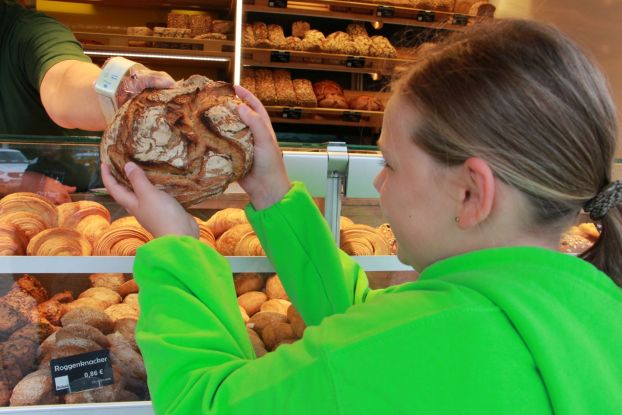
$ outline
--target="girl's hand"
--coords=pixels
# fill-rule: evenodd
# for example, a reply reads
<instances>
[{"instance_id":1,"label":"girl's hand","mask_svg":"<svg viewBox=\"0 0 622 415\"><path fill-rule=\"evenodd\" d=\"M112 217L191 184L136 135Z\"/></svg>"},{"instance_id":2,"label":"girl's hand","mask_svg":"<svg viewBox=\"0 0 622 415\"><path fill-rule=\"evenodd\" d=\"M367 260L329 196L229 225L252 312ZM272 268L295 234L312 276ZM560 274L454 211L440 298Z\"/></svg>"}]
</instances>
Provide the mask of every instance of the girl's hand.
<instances>
[{"instance_id":1,"label":"girl's hand","mask_svg":"<svg viewBox=\"0 0 622 415\"><path fill-rule=\"evenodd\" d=\"M242 104L238 105L238 113L243 122L249 126L254 136L254 159L251 171L243 178L237 181L249 195L251 202L256 210L269 207L280 200L289 191L291 184L287 175L281 152L267 112L259 99L243 87L236 85L235 90L237 95L249 105Z\"/></svg>"},{"instance_id":2,"label":"girl's hand","mask_svg":"<svg viewBox=\"0 0 622 415\"><path fill-rule=\"evenodd\" d=\"M132 215L136 217L143 227L155 237L167 235L187 235L198 239L199 233L198 226L195 221L174 198L153 186L142 169L134 163L128 162L124 167L125 173L133 187L134 191L117 182L110 172L109 166L102 164L101 168L103 182L110 195Z\"/></svg>"}]
</instances>

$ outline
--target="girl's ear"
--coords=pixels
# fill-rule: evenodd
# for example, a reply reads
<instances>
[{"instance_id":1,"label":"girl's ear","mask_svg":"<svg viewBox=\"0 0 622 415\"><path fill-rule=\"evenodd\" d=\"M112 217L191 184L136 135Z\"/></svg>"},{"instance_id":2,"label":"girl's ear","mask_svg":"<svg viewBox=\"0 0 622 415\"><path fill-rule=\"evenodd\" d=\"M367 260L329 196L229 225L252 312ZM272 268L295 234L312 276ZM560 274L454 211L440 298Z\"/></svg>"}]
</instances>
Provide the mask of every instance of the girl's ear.
<instances>
[{"instance_id":1,"label":"girl's ear","mask_svg":"<svg viewBox=\"0 0 622 415\"><path fill-rule=\"evenodd\" d=\"M460 229L467 229L477 225L487 219L491 213L495 194L495 180L493 172L488 163L479 158L473 157L466 160L463 165L460 174L460 194L458 210L456 220Z\"/></svg>"}]
</instances>

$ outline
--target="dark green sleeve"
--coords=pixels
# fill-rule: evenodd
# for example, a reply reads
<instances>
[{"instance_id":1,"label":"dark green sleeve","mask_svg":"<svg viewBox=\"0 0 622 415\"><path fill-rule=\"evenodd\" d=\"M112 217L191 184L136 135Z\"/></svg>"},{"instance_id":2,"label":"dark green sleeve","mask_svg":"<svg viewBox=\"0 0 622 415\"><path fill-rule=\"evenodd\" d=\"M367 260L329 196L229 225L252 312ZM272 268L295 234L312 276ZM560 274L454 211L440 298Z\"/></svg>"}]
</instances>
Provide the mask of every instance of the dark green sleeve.
<instances>
[{"instance_id":1,"label":"dark green sleeve","mask_svg":"<svg viewBox=\"0 0 622 415\"><path fill-rule=\"evenodd\" d=\"M22 73L27 74L29 83L38 90L45 74L56 63L66 60L74 60L86 62L91 62L90 58L84 54L82 47L73 34L68 28L50 17L40 13L25 11L15 27L15 37L19 43L18 61L22 68Z\"/></svg>"},{"instance_id":2,"label":"dark green sleeve","mask_svg":"<svg viewBox=\"0 0 622 415\"><path fill-rule=\"evenodd\" d=\"M355 261L337 247L326 222L302 183L295 182L290 190L281 201L266 209L255 211L251 205L246 207L246 214L257 234L266 253L276 270L289 296L305 321L309 325L319 324L325 317L343 312L352 305L364 302L372 295L376 295L380 290L370 290L366 274Z\"/></svg>"}]
</instances>

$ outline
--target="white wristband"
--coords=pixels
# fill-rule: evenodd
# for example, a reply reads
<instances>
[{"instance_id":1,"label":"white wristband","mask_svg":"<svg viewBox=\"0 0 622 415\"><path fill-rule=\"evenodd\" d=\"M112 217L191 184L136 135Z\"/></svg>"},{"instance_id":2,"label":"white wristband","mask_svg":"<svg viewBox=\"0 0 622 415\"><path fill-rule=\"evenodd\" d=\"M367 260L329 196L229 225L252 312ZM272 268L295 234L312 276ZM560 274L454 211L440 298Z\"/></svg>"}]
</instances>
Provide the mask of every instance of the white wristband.
<instances>
[{"instance_id":1,"label":"white wristband","mask_svg":"<svg viewBox=\"0 0 622 415\"><path fill-rule=\"evenodd\" d=\"M133 61L120 57L113 57L108 60L103 67L99 76L95 83L95 90L98 96L102 111L107 123L111 122L118 108L116 97L117 90L124 76L133 65L140 65Z\"/></svg>"}]
</instances>

